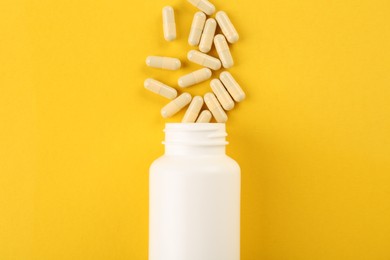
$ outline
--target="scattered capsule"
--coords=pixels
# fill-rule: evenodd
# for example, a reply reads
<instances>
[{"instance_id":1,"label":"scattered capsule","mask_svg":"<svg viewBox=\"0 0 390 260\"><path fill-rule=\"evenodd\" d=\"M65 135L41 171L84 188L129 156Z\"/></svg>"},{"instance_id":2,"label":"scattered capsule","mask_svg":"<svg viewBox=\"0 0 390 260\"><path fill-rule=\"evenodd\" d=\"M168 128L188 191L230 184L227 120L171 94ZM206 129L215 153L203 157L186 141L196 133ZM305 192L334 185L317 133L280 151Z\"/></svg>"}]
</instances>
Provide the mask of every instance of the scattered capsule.
<instances>
[{"instance_id":1,"label":"scattered capsule","mask_svg":"<svg viewBox=\"0 0 390 260\"><path fill-rule=\"evenodd\" d=\"M207 68L203 68L203 69L198 70L191 73L183 76L179 78L178 83L179 86L184 88L187 87L200 83L209 79L212 75L212 74L211 70Z\"/></svg>"},{"instance_id":2,"label":"scattered capsule","mask_svg":"<svg viewBox=\"0 0 390 260\"><path fill-rule=\"evenodd\" d=\"M206 93L204 97L204 100L207 106L218 123L224 123L226 122L228 118L227 115L221 106L214 94L209 92L210 93Z\"/></svg>"},{"instance_id":3,"label":"scattered capsule","mask_svg":"<svg viewBox=\"0 0 390 260\"><path fill-rule=\"evenodd\" d=\"M220 79L230 94L236 102L240 102L244 100L246 96L244 92L240 86L229 72L225 71L220 74Z\"/></svg>"},{"instance_id":4,"label":"scattered capsule","mask_svg":"<svg viewBox=\"0 0 390 260\"><path fill-rule=\"evenodd\" d=\"M188 40L189 45L193 46L197 46L199 44L202 34L206 20L206 15L202 12L197 12L194 16Z\"/></svg>"},{"instance_id":5,"label":"scattered capsule","mask_svg":"<svg viewBox=\"0 0 390 260\"><path fill-rule=\"evenodd\" d=\"M173 116L174 115L191 102L191 95L188 93L184 93L180 95L180 96L173 100L161 109L161 114L163 118L168 118Z\"/></svg>"},{"instance_id":6,"label":"scattered capsule","mask_svg":"<svg viewBox=\"0 0 390 260\"><path fill-rule=\"evenodd\" d=\"M207 67L214 70L218 70L221 68L221 64L220 60L216 58L211 56L195 50L192 50L188 52L187 56L188 60L192 61L193 62L202 66Z\"/></svg>"},{"instance_id":7,"label":"scattered capsule","mask_svg":"<svg viewBox=\"0 0 390 260\"><path fill-rule=\"evenodd\" d=\"M234 107L234 102L222 83L221 82L220 80L216 79L215 79L211 81L210 85L212 89L218 100L222 106L226 111L232 110Z\"/></svg>"},{"instance_id":8,"label":"scattered capsule","mask_svg":"<svg viewBox=\"0 0 390 260\"><path fill-rule=\"evenodd\" d=\"M203 32L200 42L199 46L199 50L205 53L207 53L211 50L216 29L217 25L217 23L214 18L210 18L208 19L207 19Z\"/></svg>"},{"instance_id":9,"label":"scattered capsule","mask_svg":"<svg viewBox=\"0 0 390 260\"><path fill-rule=\"evenodd\" d=\"M219 11L216 15L216 19L223 33L227 39L231 44L235 43L239 40L239 36L234 26L230 20L227 14L223 11Z\"/></svg>"},{"instance_id":10,"label":"scattered capsule","mask_svg":"<svg viewBox=\"0 0 390 260\"><path fill-rule=\"evenodd\" d=\"M192 5L196 7L208 15L212 15L215 11L215 7L212 3L207 0L188 0L188 2L192 4Z\"/></svg>"},{"instance_id":11,"label":"scattered capsule","mask_svg":"<svg viewBox=\"0 0 390 260\"><path fill-rule=\"evenodd\" d=\"M175 58L166 57L154 56L148 56L146 60L146 62L147 66L155 68L170 70L177 70L181 68L181 63L179 59Z\"/></svg>"},{"instance_id":12,"label":"scattered capsule","mask_svg":"<svg viewBox=\"0 0 390 260\"><path fill-rule=\"evenodd\" d=\"M163 26L164 36L165 40L170 41L172 41L176 39L176 26L175 21L174 10L171 6L168 6L164 7L162 12L163 16Z\"/></svg>"},{"instance_id":13,"label":"scattered capsule","mask_svg":"<svg viewBox=\"0 0 390 260\"><path fill-rule=\"evenodd\" d=\"M212 115L209 110L206 110L202 111L197 120L196 123L209 123L211 121Z\"/></svg>"},{"instance_id":14,"label":"scattered capsule","mask_svg":"<svg viewBox=\"0 0 390 260\"><path fill-rule=\"evenodd\" d=\"M192 100L183 118L182 122L185 123L194 123L196 120L203 105L203 98L200 96L195 96Z\"/></svg>"},{"instance_id":15,"label":"scattered capsule","mask_svg":"<svg viewBox=\"0 0 390 260\"><path fill-rule=\"evenodd\" d=\"M151 78L149 78L144 81L144 87L148 90L152 92L160 95L164 97L169 99L173 99L177 97L177 91L173 88L164 84L163 83L158 81Z\"/></svg>"},{"instance_id":16,"label":"scattered capsule","mask_svg":"<svg viewBox=\"0 0 390 260\"><path fill-rule=\"evenodd\" d=\"M220 59L224 68L231 68L234 64L233 58L230 51L228 44L225 37L221 34L219 34L215 36L214 41L215 46Z\"/></svg>"}]
</instances>

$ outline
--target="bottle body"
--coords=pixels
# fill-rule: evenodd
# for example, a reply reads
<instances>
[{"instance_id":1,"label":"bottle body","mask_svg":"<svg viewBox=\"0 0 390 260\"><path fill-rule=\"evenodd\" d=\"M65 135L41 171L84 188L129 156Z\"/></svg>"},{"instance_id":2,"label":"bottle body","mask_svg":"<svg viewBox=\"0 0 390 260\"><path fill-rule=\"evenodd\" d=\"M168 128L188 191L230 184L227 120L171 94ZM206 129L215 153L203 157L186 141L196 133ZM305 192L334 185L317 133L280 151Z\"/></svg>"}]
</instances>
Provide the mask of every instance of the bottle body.
<instances>
[{"instance_id":1,"label":"bottle body","mask_svg":"<svg viewBox=\"0 0 390 260\"><path fill-rule=\"evenodd\" d=\"M240 260L240 169L237 163L225 154L224 149L219 149L213 145L185 147L181 143L173 148L173 153L167 153L155 161L150 168L149 225L149 260Z\"/></svg>"}]
</instances>

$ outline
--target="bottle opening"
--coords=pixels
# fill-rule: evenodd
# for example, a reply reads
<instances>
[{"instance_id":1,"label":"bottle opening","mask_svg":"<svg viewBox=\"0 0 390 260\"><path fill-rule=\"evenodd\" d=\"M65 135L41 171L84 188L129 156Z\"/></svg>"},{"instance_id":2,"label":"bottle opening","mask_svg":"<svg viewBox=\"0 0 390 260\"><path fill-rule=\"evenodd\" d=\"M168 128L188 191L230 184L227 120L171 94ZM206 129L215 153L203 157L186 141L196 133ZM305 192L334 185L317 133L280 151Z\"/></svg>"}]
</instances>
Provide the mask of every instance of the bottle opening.
<instances>
[{"instance_id":1,"label":"bottle opening","mask_svg":"<svg viewBox=\"0 0 390 260\"><path fill-rule=\"evenodd\" d=\"M169 145L199 146L224 146L228 144L226 140L227 133L226 132L226 127L224 123L167 123L164 130L165 134L165 140L162 144Z\"/></svg>"}]
</instances>

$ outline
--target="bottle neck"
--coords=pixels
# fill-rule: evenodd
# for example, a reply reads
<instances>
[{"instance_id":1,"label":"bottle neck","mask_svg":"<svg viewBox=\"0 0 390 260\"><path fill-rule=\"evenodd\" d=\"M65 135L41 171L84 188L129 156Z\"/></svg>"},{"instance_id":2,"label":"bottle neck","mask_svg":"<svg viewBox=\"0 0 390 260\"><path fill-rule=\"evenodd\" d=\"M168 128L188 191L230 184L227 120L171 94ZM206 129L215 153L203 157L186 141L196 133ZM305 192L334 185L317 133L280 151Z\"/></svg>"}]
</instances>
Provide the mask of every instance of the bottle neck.
<instances>
[{"instance_id":1,"label":"bottle neck","mask_svg":"<svg viewBox=\"0 0 390 260\"><path fill-rule=\"evenodd\" d=\"M165 133L165 153L167 155L188 155L192 156L213 155L224 155L225 153L227 143L226 138L227 134L225 128L225 124L217 123L167 123L164 131Z\"/></svg>"}]
</instances>

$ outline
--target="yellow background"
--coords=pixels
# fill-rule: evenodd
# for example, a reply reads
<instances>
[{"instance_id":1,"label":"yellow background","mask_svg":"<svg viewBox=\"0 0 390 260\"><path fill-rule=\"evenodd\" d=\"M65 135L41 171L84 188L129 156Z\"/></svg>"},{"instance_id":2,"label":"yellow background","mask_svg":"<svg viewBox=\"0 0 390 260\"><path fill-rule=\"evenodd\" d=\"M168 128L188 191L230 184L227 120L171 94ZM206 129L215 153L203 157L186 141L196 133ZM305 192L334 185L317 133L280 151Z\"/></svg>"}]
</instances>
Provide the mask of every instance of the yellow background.
<instances>
[{"instance_id":1,"label":"yellow background","mask_svg":"<svg viewBox=\"0 0 390 260\"><path fill-rule=\"evenodd\" d=\"M163 153L162 145L164 121L158 111L167 101L143 89L143 82L146 77L154 77L175 86L178 76L198 67L184 62L185 68L178 72L161 71L145 67L146 55L173 55L185 60L186 52L191 49L186 43L194 8L183 0L133 1L129 0L0 0L0 260L93 259L147 259L148 187L148 167L153 160ZM389 0L335 0L319 1L311 0L233 1L213 0L218 9L226 10L239 31L242 39L231 48L237 65L231 70L247 93L247 99L229 114L228 130L230 144L227 152L242 166L242 260L293 260L383 260L390 260L390 4ZM178 40L172 43L165 42L162 37L161 8L169 3L177 10ZM207 83L188 89L191 94L204 94L209 88ZM174 122L181 120L182 113L169 121Z\"/></svg>"}]
</instances>

